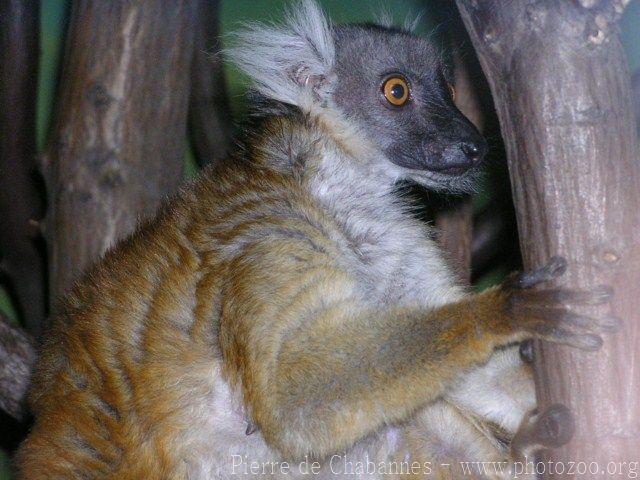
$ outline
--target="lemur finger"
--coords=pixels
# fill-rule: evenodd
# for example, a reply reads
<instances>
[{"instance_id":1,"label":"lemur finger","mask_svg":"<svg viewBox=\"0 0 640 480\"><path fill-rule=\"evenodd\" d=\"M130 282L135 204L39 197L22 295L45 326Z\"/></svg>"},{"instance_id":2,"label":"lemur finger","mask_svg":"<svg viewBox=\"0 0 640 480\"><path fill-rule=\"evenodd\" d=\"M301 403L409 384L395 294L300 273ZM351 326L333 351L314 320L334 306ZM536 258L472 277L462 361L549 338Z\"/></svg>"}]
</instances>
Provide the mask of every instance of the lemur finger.
<instances>
[{"instance_id":1,"label":"lemur finger","mask_svg":"<svg viewBox=\"0 0 640 480\"><path fill-rule=\"evenodd\" d=\"M601 348L603 341L602 337L596 334L590 333L575 333L563 328L545 323L539 325L532 329L532 333L541 339L556 343L567 345L576 348L587 351L595 351Z\"/></svg>"},{"instance_id":2,"label":"lemur finger","mask_svg":"<svg viewBox=\"0 0 640 480\"><path fill-rule=\"evenodd\" d=\"M568 408L561 404L554 404L546 409L542 414L532 416L523 424L514 437L511 446L512 451L517 459L532 455L536 450L551 448L557 448L569 442L573 436L575 429L575 422L573 416Z\"/></svg>"},{"instance_id":3,"label":"lemur finger","mask_svg":"<svg viewBox=\"0 0 640 480\"><path fill-rule=\"evenodd\" d=\"M519 349L519 353L522 360L527 363L532 364L534 360L534 349L532 340L525 340L520 343Z\"/></svg>"},{"instance_id":4,"label":"lemur finger","mask_svg":"<svg viewBox=\"0 0 640 480\"><path fill-rule=\"evenodd\" d=\"M527 289L539 284L553 280L563 274L567 268L567 261L562 257L556 256L551 258L547 264L542 267L533 270L529 272L524 272L517 275L508 281L509 287L516 289Z\"/></svg>"},{"instance_id":5,"label":"lemur finger","mask_svg":"<svg viewBox=\"0 0 640 480\"><path fill-rule=\"evenodd\" d=\"M621 320L614 316L609 315L601 317L591 317L565 311L560 317L562 322L568 325L574 326L578 328L605 333L614 333L620 330Z\"/></svg>"},{"instance_id":6,"label":"lemur finger","mask_svg":"<svg viewBox=\"0 0 640 480\"><path fill-rule=\"evenodd\" d=\"M554 404L549 407L535 419L533 433L538 439L540 444L547 448L557 448L569 442L573 436L575 429L575 423L574 418L569 408L562 404Z\"/></svg>"},{"instance_id":7,"label":"lemur finger","mask_svg":"<svg viewBox=\"0 0 640 480\"><path fill-rule=\"evenodd\" d=\"M513 302L522 304L535 303L540 305L549 304L547 305L558 304L593 305L593 306L605 304L609 302L613 296L613 288L602 285L589 290L552 289L542 290L534 290L514 296Z\"/></svg>"},{"instance_id":8,"label":"lemur finger","mask_svg":"<svg viewBox=\"0 0 640 480\"><path fill-rule=\"evenodd\" d=\"M605 333L616 333L620 328L622 323L620 318L611 315L607 315L600 317L593 317L579 314L563 308L535 308L522 308L519 313L523 316L541 320L552 325L562 325L583 330Z\"/></svg>"}]
</instances>

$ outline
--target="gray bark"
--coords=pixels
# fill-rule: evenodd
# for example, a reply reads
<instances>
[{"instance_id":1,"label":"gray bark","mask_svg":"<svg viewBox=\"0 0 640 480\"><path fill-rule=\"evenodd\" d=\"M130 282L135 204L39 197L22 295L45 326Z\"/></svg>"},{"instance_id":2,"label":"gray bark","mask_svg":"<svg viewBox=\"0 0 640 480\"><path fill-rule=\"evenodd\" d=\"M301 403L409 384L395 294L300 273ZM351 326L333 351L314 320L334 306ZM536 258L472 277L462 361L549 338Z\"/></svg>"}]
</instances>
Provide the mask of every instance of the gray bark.
<instances>
[{"instance_id":1,"label":"gray bark","mask_svg":"<svg viewBox=\"0 0 640 480\"><path fill-rule=\"evenodd\" d=\"M640 70L637 70L633 76L632 80L633 102L636 119L638 126L639 131L640 129Z\"/></svg>"},{"instance_id":2,"label":"gray bark","mask_svg":"<svg viewBox=\"0 0 640 480\"><path fill-rule=\"evenodd\" d=\"M2 259L0 268L9 280L9 286L27 330L37 337L44 323L46 305L44 248L40 243L39 232L36 226L43 213L44 207L43 197L39 194L36 159L36 131L35 127L37 76L39 49L39 14L40 2L36 0L5 0L0 2L0 252Z\"/></svg>"},{"instance_id":3,"label":"gray bark","mask_svg":"<svg viewBox=\"0 0 640 480\"><path fill-rule=\"evenodd\" d=\"M491 87L506 147L525 266L530 268L541 264L555 253L567 257L570 267L563 284L580 287L608 284L617 292L611 308L624 322L623 332L606 338L603 350L594 354L549 344L539 345L536 363L538 396L542 408L557 402L567 404L576 416L577 434L569 444L550 454L550 460L598 462L605 469L609 461L636 461L640 442L640 369L634 367L640 362L640 228L640 165L631 99L630 75L615 25L627 1L574 1L558 0L520 2L456 0ZM584 313L602 315L607 310L595 308ZM600 471L579 478L604 478ZM566 471L552 478L570 478Z\"/></svg>"},{"instance_id":4,"label":"gray bark","mask_svg":"<svg viewBox=\"0 0 640 480\"><path fill-rule=\"evenodd\" d=\"M134 230L139 220L153 215L162 199L180 185L186 145L187 110L190 92L190 74L194 48L196 0L128 2L108 2L93 0L73 3L52 140L43 163L48 190L49 208L45 228L49 246L50 282L54 298L68 290L79 274L108 248Z\"/></svg>"},{"instance_id":5,"label":"gray bark","mask_svg":"<svg viewBox=\"0 0 640 480\"><path fill-rule=\"evenodd\" d=\"M7 319L0 315L0 409L19 422L25 419L27 410L26 406L25 395L29 384L30 372L35 356L34 346L30 336L20 328L10 324Z\"/></svg>"},{"instance_id":6,"label":"gray bark","mask_svg":"<svg viewBox=\"0 0 640 480\"><path fill-rule=\"evenodd\" d=\"M192 70L192 79L189 120L193 145L198 161L201 165L220 162L227 154L231 145L232 127L232 120L229 104L218 35L219 0L198 0L198 8L196 22L196 32Z\"/></svg>"}]
</instances>

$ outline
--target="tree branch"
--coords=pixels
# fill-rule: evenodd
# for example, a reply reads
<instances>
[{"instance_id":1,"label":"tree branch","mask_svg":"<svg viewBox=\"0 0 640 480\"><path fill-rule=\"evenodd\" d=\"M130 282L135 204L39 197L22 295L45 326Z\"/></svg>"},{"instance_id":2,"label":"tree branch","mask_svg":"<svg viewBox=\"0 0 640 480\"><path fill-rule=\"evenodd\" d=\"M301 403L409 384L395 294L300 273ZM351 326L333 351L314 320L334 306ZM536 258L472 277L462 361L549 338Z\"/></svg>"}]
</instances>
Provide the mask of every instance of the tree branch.
<instances>
[{"instance_id":1,"label":"tree branch","mask_svg":"<svg viewBox=\"0 0 640 480\"><path fill-rule=\"evenodd\" d=\"M480 70L474 57L468 38L457 12L448 3L442 2L438 5L441 10L441 15L451 23L449 30L451 41L454 45L454 54L456 85L456 105L465 116L470 119L480 131L483 127L483 114L478 87L478 83L472 80L473 73ZM473 207L471 198L466 198L449 208L438 212L436 216L436 225L440 233L439 240L443 248L447 252L460 279L468 283L471 279L471 248L473 233Z\"/></svg>"},{"instance_id":2,"label":"tree branch","mask_svg":"<svg viewBox=\"0 0 640 480\"><path fill-rule=\"evenodd\" d=\"M638 69L632 77L632 88L633 102L636 120L638 124L638 128L640 131L640 69Z\"/></svg>"},{"instance_id":3,"label":"tree branch","mask_svg":"<svg viewBox=\"0 0 640 480\"><path fill-rule=\"evenodd\" d=\"M35 349L30 336L18 327L13 326L0 313L0 408L18 422L22 422L25 418L27 413L25 398L30 378L31 368L35 359Z\"/></svg>"},{"instance_id":4,"label":"tree branch","mask_svg":"<svg viewBox=\"0 0 640 480\"><path fill-rule=\"evenodd\" d=\"M65 292L83 270L113 244L133 231L140 218L149 217L155 212L162 198L176 190L180 182L186 148L187 112L190 88L190 70L193 58L196 0L128 2L89 1L73 2L54 127L54 133L43 161L50 203L45 226L50 252L50 280L53 297Z\"/></svg>"},{"instance_id":5,"label":"tree branch","mask_svg":"<svg viewBox=\"0 0 640 480\"><path fill-rule=\"evenodd\" d=\"M627 461L636 456L640 442L640 395L640 370L634 367L640 360L640 294L640 169L627 62L614 28L601 35L593 32L594 11L564 0L519 2L456 0L490 84L507 151L525 267L532 268L556 253L568 257L570 267L564 283L576 288L607 284L616 290L612 311L626 322L624 333L607 337L603 350L595 355L544 343L536 361L540 408L559 402L568 405L576 415L577 432L573 442L553 453L552 460L582 460L607 465L609 461ZM625 2L599 2L598 8L613 9ZM595 308L584 313L601 315L606 312ZM589 473L583 478L600 478Z\"/></svg>"},{"instance_id":6,"label":"tree branch","mask_svg":"<svg viewBox=\"0 0 640 480\"><path fill-rule=\"evenodd\" d=\"M190 125L193 143L198 161L201 165L218 162L225 157L229 149L232 131L232 120L228 102L223 66L220 50L218 21L219 4L218 0L197 0L198 8L192 72L192 80L190 102Z\"/></svg>"},{"instance_id":7,"label":"tree branch","mask_svg":"<svg viewBox=\"0 0 640 480\"><path fill-rule=\"evenodd\" d=\"M41 218L44 208L43 197L38 193L37 183L35 115L39 42L39 0L7 0L0 3L0 212L0 253L2 257L2 269L8 278L26 328L34 335L38 336L44 323L46 303L45 296L45 274L44 249L37 241L37 231L33 223Z\"/></svg>"}]
</instances>

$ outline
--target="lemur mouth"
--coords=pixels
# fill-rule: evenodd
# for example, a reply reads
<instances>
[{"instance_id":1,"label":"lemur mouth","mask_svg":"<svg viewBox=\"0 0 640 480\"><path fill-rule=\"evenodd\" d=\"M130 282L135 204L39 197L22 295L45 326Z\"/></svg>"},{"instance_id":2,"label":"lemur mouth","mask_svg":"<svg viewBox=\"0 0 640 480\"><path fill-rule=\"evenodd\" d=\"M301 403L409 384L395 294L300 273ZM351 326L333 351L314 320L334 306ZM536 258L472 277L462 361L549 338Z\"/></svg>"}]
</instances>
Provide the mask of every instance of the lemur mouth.
<instances>
[{"instance_id":1,"label":"lemur mouth","mask_svg":"<svg viewBox=\"0 0 640 480\"><path fill-rule=\"evenodd\" d=\"M467 164L465 165L457 165L440 168L430 168L427 170L440 175L450 177L461 176L476 166L477 165L471 164Z\"/></svg>"},{"instance_id":2,"label":"lemur mouth","mask_svg":"<svg viewBox=\"0 0 640 480\"><path fill-rule=\"evenodd\" d=\"M450 145L444 148L442 152L427 153L421 160L401 158L400 165L427 173L447 180L462 176L471 171L478 170L483 163L487 150L484 140L472 144L469 142Z\"/></svg>"}]
</instances>

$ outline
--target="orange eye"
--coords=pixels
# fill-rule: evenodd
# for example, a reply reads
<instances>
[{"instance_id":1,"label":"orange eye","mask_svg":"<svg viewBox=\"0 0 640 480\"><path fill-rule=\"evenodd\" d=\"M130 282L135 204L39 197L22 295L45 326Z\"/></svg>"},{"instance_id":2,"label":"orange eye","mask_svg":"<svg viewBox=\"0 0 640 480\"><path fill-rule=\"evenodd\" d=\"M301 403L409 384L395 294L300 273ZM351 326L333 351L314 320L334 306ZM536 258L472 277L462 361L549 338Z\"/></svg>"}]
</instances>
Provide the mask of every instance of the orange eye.
<instances>
[{"instance_id":1,"label":"orange eye","mask_svg":"<svg viewBox=\"0 0 640 480\"><path fill-rule=\"evenodd\" d=\"M397 76L392 76L383 83L382 92L389 103L396 106L403 106L407 101L410 93L408 84L404 78Z\"/></svg>"},{"instance_id":2,"label":"orange eye","mask_svg":"<svg viewBox=\"0 0 640 480\"><path fill-rule=\"evenodd\" d=\"M450 94L452 101L455 101L456 95L455 87L453 85L449 84L447 85L450 92Z\"/></svg>"}]
</instances>

